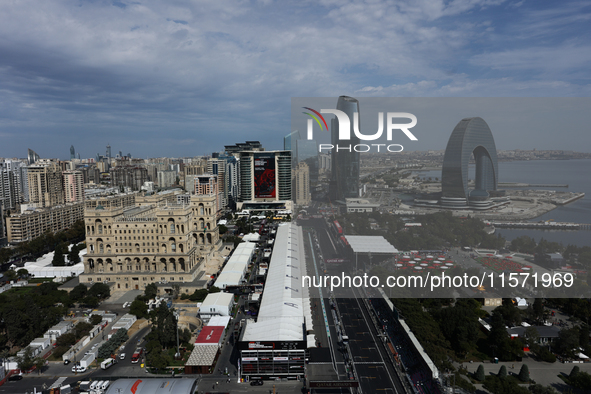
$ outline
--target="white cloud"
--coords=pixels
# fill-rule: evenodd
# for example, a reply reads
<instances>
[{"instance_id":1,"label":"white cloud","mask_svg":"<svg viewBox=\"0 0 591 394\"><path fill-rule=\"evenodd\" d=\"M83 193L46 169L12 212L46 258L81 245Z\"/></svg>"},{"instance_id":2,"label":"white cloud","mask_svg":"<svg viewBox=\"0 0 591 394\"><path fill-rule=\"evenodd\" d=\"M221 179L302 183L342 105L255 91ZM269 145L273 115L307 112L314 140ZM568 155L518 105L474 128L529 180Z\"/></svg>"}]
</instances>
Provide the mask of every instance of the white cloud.
<instances>
[{"instance_id":1,"label":"white cloud","mask_svg":"<svg viewBox=\"0 0 591 394\"><path fill-rule=\"evenodd\" d=\"M587 72L589 46L573 39L570 44L526 45L521 49L498 44L512 40L498 32L500 1L492 0L323 1L291 2L214 0L210 1L123 1L124 6L113 6L111 2L44 1L23 0L0 4L0 78L3 82L0 92L0 103L10 103L0 110L0 127L59 125L83 127L88 130L140 129L154 134L168 125L181 141L196 130L221 129L220 140L225 132L241 135L255 129L268 134L286 126L290 96L376 95L523 95L588 94L588 85L573 80ZM540 10L531 21L532 31L541 29L551 19ZM522 70L540 73L534 83L509 74ZM558 15L568 21L579 8L573 6ZM265 124L259 124L261 117L253 116L266 110ZM498 70L509 75L486 75L491 70ZM218 149L223 143L213 139L211 149ZM523 31L527 31L529 21L523 20Z\"/></svg>"}]
</instances>

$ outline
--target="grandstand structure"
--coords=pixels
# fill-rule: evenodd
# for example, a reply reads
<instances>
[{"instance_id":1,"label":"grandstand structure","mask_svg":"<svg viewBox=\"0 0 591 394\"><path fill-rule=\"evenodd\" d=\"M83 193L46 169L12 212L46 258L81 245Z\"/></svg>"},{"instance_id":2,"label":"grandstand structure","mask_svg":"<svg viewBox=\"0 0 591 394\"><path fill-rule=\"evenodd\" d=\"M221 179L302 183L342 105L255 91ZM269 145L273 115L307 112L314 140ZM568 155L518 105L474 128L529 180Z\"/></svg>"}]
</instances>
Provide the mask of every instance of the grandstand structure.
<instances>
[{"instance_id":1,"label":"grandstand structure","mask_svg":"<svg viewBox=\"0 0 591 394\"><path fill-rule=\"evenodd\" d=\"M379 291L382 297L369 299L372 309L382 324L382 328L388 340L388 347L392 353L393 358L398 365L405 373L405 377L418 394L439 394L443 393L439 371L431 359L426 353L421 345L404 320L383 292Z\"/></svg>"}]
</instances>

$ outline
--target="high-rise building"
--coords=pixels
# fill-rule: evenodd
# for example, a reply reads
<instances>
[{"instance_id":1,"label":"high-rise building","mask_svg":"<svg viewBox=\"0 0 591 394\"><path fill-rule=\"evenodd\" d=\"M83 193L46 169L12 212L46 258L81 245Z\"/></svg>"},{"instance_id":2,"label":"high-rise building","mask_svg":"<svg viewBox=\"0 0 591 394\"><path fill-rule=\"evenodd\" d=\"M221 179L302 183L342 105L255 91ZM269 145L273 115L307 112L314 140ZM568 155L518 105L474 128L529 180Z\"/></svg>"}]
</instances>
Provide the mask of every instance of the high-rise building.
<instances>
[{"instance_id":1,"label":"high-rise building","mask_svg":"<svg viewBox=\"0 0 591 394\"><path fill-rule=\"evenodd\" d=\"M210 174L204 174L195 176L195 185L194 194L202 196L215 196L216 204L216 214L224 207L223 202L223 195L221 191L219 191L219 180L218 175ZM221 160L220 163L224 163Z\"/></svg>"},{"instance_id":2,"label":"high-rise building","mask_svg":"<svg viewBox=\"0 0 591 394\"><path fill-rule=\"evenodd\" d=\"M226 161L219 158L219 154L216 154L217 157L208 159L207 172L210 174L216 175L216 178L218 183L217 190L221 194L220 201L220 209L227 205L227 201L225 197L226 193L225 188L225 183L226 173L225 175L226 167Z\"/></svg>"},{"instance_id":3,"label":"high-rise building","mask_svg":"<svg viewBox=\"0 0 591 394\"><path fill-rule=\"evenodd\" d=\"M33 164L40 159L40 156L32 150L30 149L28 149L28 163L29 165Z\"/></svg>"},{"instance_id":4,"label":"high-rise building","mask_svg":"<svg viewBox=\"0 0 591 394\"><path fill-rule=\"evenodd\" d=\"M295 140L296 150L296 157L298 163L312 158L316 160L318 153L318 148L317 144L315 140Z\"/></svg>"},{"instance_id":5,"label":"high-rise building","mask_svg":"<svg viewBox=\"0 0 591 394\"><path fill-rule=\"evenodd\" d=\"M301 140L301 136L298 130L295 130L285 136L284 137L284 148L283 150L287 151L291 151L292 159L292 166L294 169L297 164L297 141Z\"/></svg>"},{"instance_id":6,"label":"high-rise building","mask_svg":"<svg viewBox=\"0 0 591 394\"><path fill-rule=\"evenodd\" d=\"M194 195L218 195L218 184L217 175L209 174L204 174L195 177L195 184Z\"/></svg>"},{"instance_id":7,"label":"high-rise building","mask_svg":"<svg viewBox=\"0 0 591 394\"><path fill-rule=\"evenodd\" d=\"M22 201L27 202L29 201L29 197L28 176L28 166L21 162L20 167L16 168L19 175L19 179L20 197Z\"/></svg>"},{"instance_id":8,"label":"high-rise building","mask_svg":"<svg viewBox=\"0 0 591 394\"><path fill-rule=\"evenodd\" d=\"M84 184L92 183L97 184L101 183L100 182L100 171L97 165L96 164L93 164L82 167L79 167L77 170L82 172L83 176L83 180Z\"/></svg>"},{"instance_id":9,"label":"high-rise building","mask_svg":"<svg viewBox=\"0 0 591 394\"><path fill-rule=\"evenodd\" d=\"M4 209L14 209L21 201L20 169L18 165L20 165L20 162L16 162L9 160L0 163L0 200L4 200Z\"/></svg>"},{"instance_id":10,"label":"high-rise building","mask_svg":"<svg viewBox=\"0 0 591 394\"><path fill-rule=\"evenodd\" d=\"M295 141L302 139L298 130L295 130L285 136L284 139L284 150L292 151L292 155L295 156L293 150L295 146Z\"/></svg>"},{"instance_id":11,"label":"high-rise building","mask_svg":"<svg viewBox=\"0 0 591 394\"><path fill-rule=\"evenodd\" d=\"M299 205L307 205L311 202L310 183L310 179L309 168L305 161L301 161L298 165L295 170L295 174L294 178L295 182L295 203Z\"/></svg>"},{"instance_id":12,"label":"high-rise building","mask_svg":"<svg viewBox=\"0 0 591 394\"><path fill-rule=\"evenodd\" d=\"M243 151L264 151L264 149L259 141L247 141L244 143L238 143L234 145L225 145L225 151L227 154L238 155Z\"/></svg>"},{"instance_id":13,"label":"high-rise building","mask_svg":"<svg viewBox=\"0 0 591 394\"><path fill-rule=\"evenodd\" d=\"M166 170L164 171L158 171L158 186L161 188L165 188L170 187L176 183L177 172L172 170Z\"/></svg>"},{"instance_id":14,"label":"high-rise building","mask_svg":"<svg viewBox=\"0 0 591 394\"><path fill-rule=\"evenodd\" d=\"M219 159L224 161L225 165L223 198L224 202L224 207L228 207L234 211L239 195L239 174L238 170L239 164L239 160L235 156L223 154L218 157Z\"/></svg>"},{"instance_id":15,"label":"high-rise building","mask_svg":"<svg viewBox=\"0 0 591 394\"><path fill-rule=\"evenodd\" d=\"M70 150L70 160L74 160L76 156L75 153L75 149L73 145L71 145Z\"/></svg>"},{"instance_id":16,"label":"high-rise building","mask_svg":"<svg viewBox=\"0 0 591 394\"><path fill-rule=\"evenodd\" d=\"M84 178L82 172L78 171L64 171L63 174L63 181L65 198L65 202L69 203L76 202L83 202L85 194L84 189Z\"/></svg>"},{"instance_id":17,"label":"high-rise building","mask_svg":"<svg viewBox=\"0 0 591 394\"><path fill-rule=\"evenodd\" d=\"M353 147L359 144L360 141L353 131L353 121L350 124L351 129L350 133L351 137L347 145L343 145L339 140L339 124L336 118L331 120L331 142L335 149L332 154L332 168L331 181L329 185L329 194L332 201L338 200L344 202L346 198L354 198L359 196L359 181L360 153L355 151ZM346 96L339 96L336 109L342 111L347 114L350 120L354 119L354 114L359 112L359 103L357 99Z\"/></svg>"},{"instance_id":18,"label":"high-rise building","mask_svg":"<svg viewBox=\"0 0 591 394\"><path fill-rule=\"evenodd\" d=\"M292 186L291 151L242 151L240 154L240 201L287 201L292 199Z\"/></svg>"},{"instance_id":19,"label":"high-rise building","mask_svg":"<svg viewBox=\"0 0 591 394\"><path fill-rule=\"evenodd\" d=\"M452 132L445 151L442 172L442 193L441 204L450 207L465 207L468 200L472 206L484 209L491 204L487 200L491 191L496 191L498 182L498 166L496 146L490 129L486 122L479 117L461 119ZM473 154L476 165L475 188L470 191L468 187L468 164Z\"/></svg>"},{"instance_id":20,"label":"high-rise building","mask_svg":"<svg viewBox=\"0 0 591 394\"><path fill-rule=\"evenodd\" d=\"M315 140L296 140L297 154L297 163L304 162L308 165L309 171L309 178L311 184L315 184L318 182L319 170L318 155L318 151L317 144Z\"/></svg>"},{"instance_id":21,"label":"high-rise building","mask_svg":"<svg viewBox=\"0 0 591 394\"><path fill-rule=\"evenodd\" d=\"M6 245L7 241L4 228L4 209L3 202L0 198L0 247L4 247Z\"/></svg>"},{"instance_id":22,"label":"high-rise building","mask_svg":"<svg viewBox=\"0 0 591 394\"><path fill-rule=\"evenodd\" d=\"M324 153L320 153L318 157L318 159L319 173L323 173L330 172L331 170L331 156L328 154Z\"/></svg>"},{"instance_id":23,"label":"high-rise building","mask_svg":"<svg viewBox=\"0 0 591 394\"><path fill-rule=\"evenodd\" d=\"M29 203L41 208L50 207L56 205L63 204L65 200L63 190L62 173L61 166L56 161L43 160L39 160L34 164L29 166L27 172L29 192Z\"/></svg>"},{"instance_id":24,"label":"high-rise building","mask_svg":"<svg viewBox=\"0 0 591 394\"><path fill-rule=\"evenodd\" d=\"M125 165L119 166L119 165L110 169L111 182L111 186L121 188L127 187L134 191L139 191L144 182L148 181L148 172L146 168L142 166L137 166Z\"/></svg>"},{"instance_id":25,"label":"high-rise building","mask_svg":"<svg viewBox=\"0 0 591 394\"><path fill-rule=\"evenodd\" d=\"M198 160L189 164L185 164L182 171L181 176L181 185L183 185L186 191L191 192L195 189L194 176L204 174L207 170L207 163L202 160Z\"/></svg>"}]
</instances>

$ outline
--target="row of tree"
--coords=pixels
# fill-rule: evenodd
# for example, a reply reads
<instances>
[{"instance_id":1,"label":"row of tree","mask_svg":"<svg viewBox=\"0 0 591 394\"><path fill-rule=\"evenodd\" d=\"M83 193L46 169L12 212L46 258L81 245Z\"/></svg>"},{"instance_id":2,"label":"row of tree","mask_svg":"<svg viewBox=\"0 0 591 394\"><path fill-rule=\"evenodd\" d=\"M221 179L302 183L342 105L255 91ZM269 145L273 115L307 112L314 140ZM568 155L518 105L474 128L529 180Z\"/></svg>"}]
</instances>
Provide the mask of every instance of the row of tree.
<instances>
[{"instance_id":1,"label":"row of tree","mask_svg":"<svg viewBox=\"0 0 591 394\"><path fill-rule=\"evenodd\" d=\"M119 329L112 335L110 339L99 348L98 353L98 358L105 358L114 357L118 348L122 343L126 342L129 338L127 332L127 330L123 329Z\"/></svg>"},{"instance_id":2,"label":"row of tree","mask_svg":"<svg viewBox=\"0 0 591 394\"><path fill-rule=\"evenodd\" d=\"M96 283L89 290L82 284L77 286L70 294L63 290L58 290L59 284L52 282L45 282L24 293L11 291L0 294L0 349L10 350L14 347L24 347L34 339L40 336L52 326L58 323L67 312L68 307L77 302L85 303L89 306L96 306L101 299L107 298L110 294L110 289L106 284Z\"/></svg>"},{"instance_id":3,"label":"row of tree","mask_svg":"<svg viewBox=\"0 0 591 394\"><path fill-rule=\"evenodd\" d=\"M110 287L103 283L95 283L89 288L83 284L79 284L73 288L69 294L70 304L76 303L80 303L87 306L91 307L95 307L99 305L100 301L105 299L110 296Z\"/></svg>"},{"instance_id":4,"label":"row of tree","mask_svg":"<svg viewBox=\"0 0 591 394\"><path fill-rule=\"evenodd\" d=\"M67 257L69 265L73 265L79 263L81 259L78 253L86 247L84 243L74 244L68 251L68 243L62 242L57 244L54 251L54 256L52 262L52 266L65 266L66 262L65 258Z\"/></svg>"},{"instance_id":5,"label":"row of tree","mask_svg":"<svg viewBox=\"0 0 591 394\"><path fill-rule=\"evenodd\" d=\"M70 228L59 232L55 234L49 231L30 241L24 242L14 249L10 248L4 248L0 249L0 265L10 261L11 259L20 257L23 258L27 257L36 258L54 250L58 244L64 244L78 243L84 241L85 237L85 228L83 220L79 220L73 224Z\"/></svg>"}]
</instances>

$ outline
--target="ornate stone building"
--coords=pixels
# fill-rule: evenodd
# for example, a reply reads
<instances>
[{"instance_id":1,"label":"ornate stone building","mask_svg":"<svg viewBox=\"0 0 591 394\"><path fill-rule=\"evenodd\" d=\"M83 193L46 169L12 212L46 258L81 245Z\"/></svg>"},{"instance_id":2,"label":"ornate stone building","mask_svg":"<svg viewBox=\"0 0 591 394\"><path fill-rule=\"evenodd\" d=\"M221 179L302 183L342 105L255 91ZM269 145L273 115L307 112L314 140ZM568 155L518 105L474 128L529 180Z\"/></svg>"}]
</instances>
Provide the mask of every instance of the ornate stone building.
<instances>
[{"instance_id":1,"label":"ornate stone building","mask_svg":"<svg viewBox=\"0 0 591 394\"><path fill-rule=\"evenodd\" d=\"M176 284L188 291L192 283L200 279L203 272L203 261L207 255L215 255L222 247L215 218L216 208L216 196L192 196L189 205L169 201L168 195L155 195L145 198L136 197L133 205L117 204L110 203L107 208L100 203L86 209L85 213L86 239L88 252L84 259L85 272L80 277L80 283L114 282L114 290L137 289L143 290L149 283L167 284L171 288ZM138 198L142 200L142 204L138 204Z\"/></svg>"}]
</instances>

